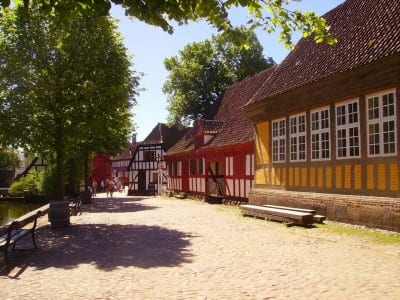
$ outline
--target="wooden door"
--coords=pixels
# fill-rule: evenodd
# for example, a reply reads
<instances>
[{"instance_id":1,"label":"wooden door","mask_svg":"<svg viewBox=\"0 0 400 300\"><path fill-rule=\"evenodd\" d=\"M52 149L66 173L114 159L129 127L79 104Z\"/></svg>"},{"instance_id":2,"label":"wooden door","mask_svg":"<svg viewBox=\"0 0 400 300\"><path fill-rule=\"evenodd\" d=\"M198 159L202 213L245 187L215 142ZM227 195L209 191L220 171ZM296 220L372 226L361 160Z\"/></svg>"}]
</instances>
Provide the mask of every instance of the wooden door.
<instances>
[{"instance_id":1,"label":"wooden door","mask_svg":"<svg viewBox=\"0 0 400 300\"><path fill-rule=\"evenodd\" d=\"M145 193L146 191L146 175L145 170L139 170L138 175L138 191L141 193Z\"/></svg>"}]
</instances>

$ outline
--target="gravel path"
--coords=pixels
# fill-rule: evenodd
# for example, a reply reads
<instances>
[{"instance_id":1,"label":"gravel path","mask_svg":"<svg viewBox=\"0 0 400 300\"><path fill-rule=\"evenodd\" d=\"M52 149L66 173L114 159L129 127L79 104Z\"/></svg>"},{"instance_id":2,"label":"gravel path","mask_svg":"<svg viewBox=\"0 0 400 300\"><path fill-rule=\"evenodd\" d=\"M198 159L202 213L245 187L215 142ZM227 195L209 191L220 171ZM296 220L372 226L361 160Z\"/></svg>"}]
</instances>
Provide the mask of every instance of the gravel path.
<instances>
[{"instance_id":1,"label":"gravel path","mask_svg":"<svg viewBox=\"0 0 400 300\"><path fill-rule=\"evenodd\" d=\"M14 267L7 275L4 271L0 277L0 299L200 299L400 299L400 247L396 245L383 245L363 238L332 233L323 228L286 227L284 224L246 217L242 217L238 208L207 204L199 201L151 197L128 197L118 194L112 199L101 198L101 193L93 205L83 205L83 215L71 217L72 226L60 229L52 229L46 224L47 217L41 218L37 236L40 249L15 252L11 258Z\"/></svg>"}]
</instances>

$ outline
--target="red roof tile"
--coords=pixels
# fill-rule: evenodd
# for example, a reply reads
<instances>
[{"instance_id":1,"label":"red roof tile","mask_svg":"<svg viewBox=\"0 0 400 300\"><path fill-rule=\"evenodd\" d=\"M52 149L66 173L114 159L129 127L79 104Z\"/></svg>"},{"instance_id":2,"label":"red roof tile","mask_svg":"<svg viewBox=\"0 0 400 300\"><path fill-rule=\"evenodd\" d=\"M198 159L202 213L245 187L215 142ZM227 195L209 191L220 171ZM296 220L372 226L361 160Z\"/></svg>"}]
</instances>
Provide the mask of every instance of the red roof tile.
<instances>
[{"instance_id":1,"label":"red roof tile","mask_svg":"<svg viewBox=\"0 0 400 300\"><path fill-rule=\"evenodd\" d=\"M250 102L254 102L266 99L299 87L333 75L350 70L400 52L400 0L348 0L329 12L324 16L330 28L330 32L338 39L338 43L333 46L322 44L315 44L312 38L301 39L293 50L275 70L269 79L253 97Z\"/></svg>"}]
</instances>

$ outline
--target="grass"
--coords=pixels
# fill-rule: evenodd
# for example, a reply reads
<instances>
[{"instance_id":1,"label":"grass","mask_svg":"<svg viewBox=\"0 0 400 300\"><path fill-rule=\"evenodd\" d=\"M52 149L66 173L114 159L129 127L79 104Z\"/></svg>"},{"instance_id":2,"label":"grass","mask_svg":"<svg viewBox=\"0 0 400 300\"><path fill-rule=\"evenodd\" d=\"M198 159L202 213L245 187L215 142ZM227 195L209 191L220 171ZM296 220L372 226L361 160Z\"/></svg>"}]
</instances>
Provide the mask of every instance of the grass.
<instances>
[{"instance_id":1,"label":"grass","mask_svg":"<svg viewBox=\"0 0 400 300\"><path fill-rule=\"evenodd\" d=\"M320 228L336 234L353 236L362 238L366 238L378 243L395 245L400 244L400 233L388 231L377 229L373 229L361 226L354 225L342 223L332 222L334 221L329 221L322 224L314 224L315 228ZM236 214L241 215L241 212L237 206L223 205L214 205L218 211L235 213ZM196 201L198 202L198 200L185 199L185 200ZM167 199L171 199L171 197L164 197Z\"/></svg>"},{"instance_id":2,"label":"grass","mask_svg":"<svg viewBox=\"0 0 400 300\"><path fill-rule=\"evenodd\" d=\"M332 222L328 222L324 224L315 224L316 227L325 229L330 232L336 233L337 234L355 236L372 240L378 243L387 244L391 244L393 245L400 244L400 233L386 231L378 229L374 229L353 225L344 224L340 223Z\"/></svg>"}]
</instances>

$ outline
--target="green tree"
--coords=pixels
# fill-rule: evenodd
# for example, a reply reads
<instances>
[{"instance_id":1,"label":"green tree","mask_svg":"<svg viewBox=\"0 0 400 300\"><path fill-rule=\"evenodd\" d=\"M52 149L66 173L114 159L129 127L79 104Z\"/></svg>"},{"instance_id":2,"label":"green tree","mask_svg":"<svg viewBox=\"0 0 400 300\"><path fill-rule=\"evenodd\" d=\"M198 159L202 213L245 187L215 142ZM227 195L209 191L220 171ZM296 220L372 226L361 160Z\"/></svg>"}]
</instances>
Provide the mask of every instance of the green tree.
<instances>
[{"instance_id":1,"label":"green tree","mask_svg":"<svg viewBox=\"0 0 400 300\"><path fill-rule=\"evenodd\" d=\"M14 169L19 166L19 165L20 162L17 154L15 150L4 148L0 148L0 170L10 170Z\"/></svg>"},{"instance_id":2,"label":"green tree","mask_svg":"<svg viewBox=\"0 0 400 300\"><path fill-rule=\"evenodd\" d=\"M15 3L23 2L26 10L30 3L37 3L46 13L54 9L61 23L75 15L88 11L90 11L98 15L104 15L108 14L112 4L121 5L125 10L125 14L152 25L158 26L169 33L173 33L173 21L179 25L186 24L190 21L204 20L224 34L239 42L244 42L235 35L230 20L230 9L236 7L246 8L250 16L250 21L247 25L253 29L257 27L264 28L267 32L280 31L280 40L288 47L293 47L291 36L293 32L300 31L305 36L313 35L316 42L325 42L332 44L335 40L329 33L329 29L326 25L325 20L313 12L308 11L304 12L297 10L291 11L286 8L288 3L299 0L206 0L199 1L195 0L171 0L167 1L157 0L72 0L55 1L43 0L14 0ZM7 8L10 4L10 0L0 0L0 5Z\"/></svg>"},{"instance_id":3,"label":"green tree","mask_svg":"<svg viewBox=\"0 0 400 300\"><path fill-rule=\"evenodd\" d=\"M163 88L163 92L168 94L168 108L169 114L168 118L170 123L182 122L186 124L195 119L207 116L208 118L212 117L213 106L220 100L226 88L234 83L276 64L272 58L264 58L263 53L263 49L253 31L236 28L236 34L246 40L250 47L246 48L237 46L223 35L213 35L211 40L206 40L202 42L196 42L186 46L180 51L178 56L171 57L164 60L165 66L169 74Z\"/></svg>"},{"instance_id":4,"label":"green tree","mask_svg":"<svg viewBox=\"0 0 400 300\"><path fill-rule=\"evenodd\" d=\"M3 186L7 186L12 182L15 172L15 168L18 167L20 162L17 154L14 150L6 148L1 148L0 146L0 187Z\"/></svg>"},{"instance_id":5,"label":"green tree","mask_svg":"<svg viewBox=\"0 0 400 300\"><path fill-rule=\"evenodd\" d=\"M48 154L50 160L54 157L56 168L58 192L57 198L62 199L65 193L65 172L66 156L83 155L88 151L100 150L106 148L117 148L127 141L131 130L131 116L130 109L134 103L139 78L131 70L131 62L120 36L116 32L116 24L109 17L95 17L89 13L75 15L61 27L55 22L57 19L54 13L44 13L33 5L28 15L19 6L4 11L0 23L0 138L10 144L22 147L33 153L43 155Z\"/></svg>"}]
</instances>

